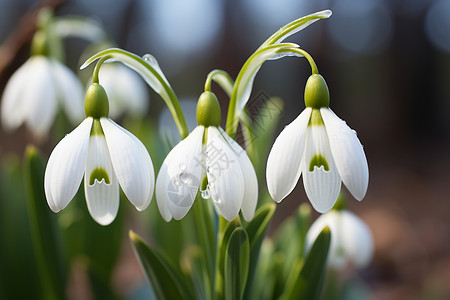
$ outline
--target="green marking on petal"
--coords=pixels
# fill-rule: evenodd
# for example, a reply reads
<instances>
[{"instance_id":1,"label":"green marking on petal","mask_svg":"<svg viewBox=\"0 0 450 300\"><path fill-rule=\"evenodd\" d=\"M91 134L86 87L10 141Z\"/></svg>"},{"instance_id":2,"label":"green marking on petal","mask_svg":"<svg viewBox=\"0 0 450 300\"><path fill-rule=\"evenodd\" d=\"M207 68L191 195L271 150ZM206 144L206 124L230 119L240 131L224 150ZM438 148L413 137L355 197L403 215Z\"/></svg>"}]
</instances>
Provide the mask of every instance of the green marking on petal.
<instances>
[{"instance_id":1,"label":"green marking on petal","mask_svg":"<svg viewBox=\"0 0 450 300\"><path fill-rule=\"evenodd\" d=\"M100 120L94 117L90 134L90 136L104 136L104 133L101 126Z\"/></svg>"},{"instance_id":2,"label":"green marking on petal","mask_svg":"<svg viewBox=\"0 0 450 300\"><path fill-rule=\"evenodd\" d=\"M314 168L315 166L319 168L322 166L323 166L325 171L329 171L329 167L327 162L324 156L320 154L317 154L313 156L310 162L309 169L310 172L314 171Z\"/></svg>"},{"instance_id":3,"label":"green marking on petal","mask_svg":"<svg viewBox=\"0 0 450 300\"><path fill-rule=\"evenodd\" d=\"M308 125L309 126L325 126L319 109L313 109L311 115Z\"/></svg>"},{"instance_id":4,"label":"green marking on petal","mask_svg":"<svg viewBox=\"0 0 450 300\"><path fill-rule=\"evenodd\" d=\"M108 174L104 168L96 168L90 173L89 185L93 185L95 181L96 178L98 182L100 182L104 179L106 184L110 184L110 180Z\"/></svg>"}]
</instances>

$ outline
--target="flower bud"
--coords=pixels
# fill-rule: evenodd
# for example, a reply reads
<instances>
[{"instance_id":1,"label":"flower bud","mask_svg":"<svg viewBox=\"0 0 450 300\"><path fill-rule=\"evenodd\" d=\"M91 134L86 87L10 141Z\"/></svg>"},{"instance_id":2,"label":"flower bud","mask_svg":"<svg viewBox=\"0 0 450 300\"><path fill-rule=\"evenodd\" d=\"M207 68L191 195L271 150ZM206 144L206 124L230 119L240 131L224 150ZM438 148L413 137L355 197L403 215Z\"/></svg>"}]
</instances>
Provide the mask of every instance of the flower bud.
<instances>
[{"instance_id":1,"label":"flower bud","mask_svg":"<svg viewBox=\"0 0 450 300\"><path fill-rule=\"evenodd\" d=\"M197 105L197 120L198 124L206 127L213 126L217 127L220 126L221 116L221 112L219 103L217 98L214 93L210 92L203 92L199 98Z\"/></svg>"},{"instance_id":2,"label":"flower bud","mask_svg":"<svg viewBox=\"0 0 450 300\"><path fill-rule=\"evenodd\" d=\"M312 74L308 79L306 84L304 98L306 107L311 107L316 109L320 109L322 107L329 107L329 91L326 83L324 79L321 75L317 74Z\"/></svg>"},{"instance_id":3,"label":"flower bud","mask_svg":"<svg viewBox=\"0 0 450 300\"><path fill-rule=\"evenodd\" d=\"M86 94L85 101L85 112L87 117L91 117L95 119L98 119L102 117L108 117L109 111L109 104L107 95L105 89L101 85L97 83L93 83L88 89Z\"/></svg>"}]
</instances>

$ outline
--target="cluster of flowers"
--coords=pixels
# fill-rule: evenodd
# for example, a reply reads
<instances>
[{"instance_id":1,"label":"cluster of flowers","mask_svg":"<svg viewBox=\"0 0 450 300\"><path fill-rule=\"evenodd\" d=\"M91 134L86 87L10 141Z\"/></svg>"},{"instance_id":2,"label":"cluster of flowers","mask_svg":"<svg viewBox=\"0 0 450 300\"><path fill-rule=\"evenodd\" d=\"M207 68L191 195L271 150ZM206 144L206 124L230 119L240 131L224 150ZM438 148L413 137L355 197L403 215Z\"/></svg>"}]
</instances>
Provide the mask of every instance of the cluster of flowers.
<instances>
[{"instance_id":1,"label":"cluster of flowers","mask_svg":"<svg viewBox=\"0 0 450 300\"><path fill-rule=\"evenodd\" d=\"M50 155L45 173L45 193L49 207L55 212L64 209L74 197L84 177L85 196L90 214L100 225L108 225L116 218L119 205L119 185L128 199L140 212L149 205L155 191L155 176L152 161L146 147L132 134L111 120L109 116L115 117L125 107L138 111L145 111L148 97L145 91L129 73L129 69L119 64L103 64L103 59L97 66L92 84L87 90L84 105L86 117L79 126L61 140ZM342 182L357 200L362 200L366 193L368 182L368 167L363 148L355 132L330 109L328 88L322 76L314 71L305 86L305 110L279 134L269 154L266 171L267 184L270 195L278 203L292 192L302 174L306 193L314 208L321 213L329 212L337 200ZM200 96L197 106L197 127L172 149L164 161L156 180L156 198L159 210L164 220L179 219L184 217L197 199L211 199L218 213L231 222L241 211L245 220L250 221L254 215L258 198L258 180L252 164L245 150L220 127L221 115L218 100L212 92L206 91ZM13 129L25 122L38 136L48 132L54 118L57 106L57 98L61 100L66 113L73 122L80 121L82 117L81 85L75 75L66 67L54 59L39 53L30 58L12 77L6 87L2 101L2 120L5 128ZM164 78L160 69L154 65L155 75ZM98 81L99 74L105 89ZM22 88L26 81L28 89ZM124 97L131 94L136 97Z\"/></svg>"}]
</instances>

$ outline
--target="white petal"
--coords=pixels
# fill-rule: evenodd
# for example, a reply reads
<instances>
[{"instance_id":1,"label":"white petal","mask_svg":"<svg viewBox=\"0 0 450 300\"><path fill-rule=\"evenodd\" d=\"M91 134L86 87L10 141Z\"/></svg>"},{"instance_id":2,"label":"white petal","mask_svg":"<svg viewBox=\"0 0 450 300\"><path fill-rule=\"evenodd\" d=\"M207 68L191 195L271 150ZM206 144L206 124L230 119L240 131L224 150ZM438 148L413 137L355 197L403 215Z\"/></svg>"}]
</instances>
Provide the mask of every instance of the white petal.
<instances>
[{"instance_id":1,"label":"white petal","mask_svg":"<svg viewBox=\"0 0 450 300\"><path fill-rule=\"evenodd\" d=\"M274 143L268 157L266 172L267 184L270 195L277 202L281 202L295 187L301 174L301 170L300 166L304 151L306 129L311 115L311 108L306 108L293 122L286 126L277 138Z\"/></svg>"},{"instance_id":2,"label":"white petal","mask_svg":"<svg viewBox=\"0 0 450 300\"><path fill-rule=\"evenodd\" d=\"M202 141L204 130L204 126L198 126L183 140L172 149L164 161L159 172L156 185L156 197L159 210L163 218L168 221L173 217L178 220L184 217L194 203L200 184L202 177L202 168L205 164L202 160Z\"/></svg>"},{"instance_id":3,"label":"white petal","mask_svg":"<svg viewBox=\"0 0 450 300\"><path fill-rule=\"evenodd\" d=\"M54 78L52 74L51 62L45 57L38 56L32 61L33 65L31 70L28 70L33 73L28 78L25 86L21 87L25 90L21 95L26 103L26 112L25 121L29 129L34 133L38 135L43 135L47 133L54 120L57 108L56 97L56 90Z\"/></svg>"},{"instance_id":4,"label":"white petal","mask_svg":"<svg viewBox=\"0 0 450 300\"><path fill-rule=\"evenodd\" d=\"M369 228L361 219L352 213L346 210L338 211L333 210L322 215L313 223L308 231L306 238L306 251L309 251L316 238L325 226L329 226L332 236L328 261L330 266L336 269L340 269L344 268L350 264L358 268L362 268L368 265L373 255L373 239Z\"/></svg>"},{"instance_id":5,"label":"white petal","mask_svg":"<svg viewBox=\"0 0 450 300\"><path fill-rule=\"evenodd\" d=\"M113 169L105 138L104 136L90 136L89 151L84 180L85 194L88 209L93 219L100 224L105 226L110 224L115 218L117 214L119 206L119 185ZM105 173L106 177L96 178L93 175L93 170L100 169Z\"/></svg>"},{"instance_id":6,"label":"white petal","mask_svg":"<svg viewBox=\"0 0 450 300\"><path fill-rule=\"evenodd\" d=\"M7 82L2 98L1 109L2 125L7 130L12 130L20 126L24 120L26 113L26 99L21 96L28 81L28 79L33 73L32 67L33 65L33 57L28 60L19 68L16 71Z\"/></svg>"},{"instance_id":7,"label":"white petal","mask_svg":"<svg viewBox=\"0 0 450 300\"><path fill-rule=\"evenodd\" d=\"M219 131L229 144L236 155L238 159L244 179L244 194L242 202L241 210L245 220L250 221L254 216L255 210L257 205L258 195L258 182L256 174L253 166L245 150L241 146L228 136L224 130L219 127Z\"/></svg>"},{"instance_id":8,"label":"white petal","mask_svg":"<svg viewBox=\"0 0 450 300\"><path fill-rule=\"evenodd\" d=\"M207 143L205 151L205 156L207 171L208 184L212 199L217 209L222 216L229 221L231 221L236 218L241 207L244 194L244 178L238 158L232 149L221 135L216 127L208 127L208 134Z\"/></svg>"},{"instance_id":9,"label":"white petal","mask_svg":"<svg viewBox=\"0 0 450 300\"><path fill-rule=\"evenodd\" d=\"M132 134L109 119L105 118L101 118L100 120L107 144L115 174L124 193L131 203L140 211L144 210L149 204L153 196L154 184L154 171L152 162L148 152L144 145Z\"/></svg>"},{"instance_id":10,"label":"white petal","mask_svg":"<svg viewBox=\"0 0 450 300\"><path fill-rule=\"evenodd\" d=\"M327 135L324 125L319 126L313 125L308 127L306 133L306 142L304 160L302 165L303 181L306 193L314 208L320 213L324 213L330 210L334 205L340 192L341 182L340 178L332 157ZM326 160L327 166L322 165L320 166L313 165L311 162L316 155L320 155L322 159Z\"/></svg>"},{"instance_id":11,"label":"white petal","mask_svg":"<svg viewBox=\"0 0 450 300\"><path fill-rule=\"evenodd\" d=\"M67 205L75 195L78 189L84 174L88 155L88 149L90 132L92 124L92 118L87 118L74 130L63 138L57 145L51 154L45 171L44 184L46 197L48 204L53 211L57 212L66 207Z\"/></svg>"},{"instance_id":12,"label":"white petal","mask_svg":"<svg viewBox=\"0 0 450 300\"><path fill-rule=\"evenodd\" d=\"M80 121L84 116L84 99L83 95L84 91L81 83L73 71L68 68L56 60L52 60L52 69L58 95L58 97L62 102L62 106L66 114L71 122L75 123Z\"/></svg>"},{"instance_id":13,"label":"white petal","mask_svg":"<svg viewBox=\"0 0 450 300\"><path fill-rule=\"evenodd\" d=\"M358 200L362 200L366 194L369 176L368 166L365 154L362 146L354 131L343 121L339 118L328 108L322 108L321 113L327 132L329 139L332 154L340 176L344 184L355 198Z\"/></svg>"}]
</instances>

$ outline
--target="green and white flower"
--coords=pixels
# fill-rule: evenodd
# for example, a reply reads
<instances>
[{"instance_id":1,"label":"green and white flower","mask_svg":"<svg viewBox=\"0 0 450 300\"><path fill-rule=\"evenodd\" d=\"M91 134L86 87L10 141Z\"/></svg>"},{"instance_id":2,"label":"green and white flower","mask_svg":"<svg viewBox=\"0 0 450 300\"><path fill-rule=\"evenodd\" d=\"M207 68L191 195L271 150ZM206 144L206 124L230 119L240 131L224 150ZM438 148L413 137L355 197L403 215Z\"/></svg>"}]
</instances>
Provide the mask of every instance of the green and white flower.
<instances>
[{"instance_id":1,"label":"green and white flower","mask_svg":"<svg viewBox=\"0 0 450 300\"><path fill-rule=\"evenodd\" d=\"M356 200L362 200L366 193L369 178L367 161L361 144L355 132L329 108L329 94L324 78L318 74L313 74L308 80L305 90L305 100L306 108L292 123L285 127L276 140L270 152L267 163L266 176L269 193L276 202L280 202L291 193L302 174L306 193L314 208L321 213L329 211L334 205L339 194L342 181Z\"/></svg>"},{"instance_id":2,"label":"green and white flower","mask_svg":"<svg viewBox=\"0 0 450 300\"><path fill-rule=\"evenodd\" d=\"M54 212L58 212L66 207L75 195L84 176L85 195L89 211L94 220L102 225L108 225L114 220L117 214L119 205L119 184L130 202L140 211L144 210L150 203L154 189L154 171L151 159L144 145L132 134L108 118L108 101L105 90L98 84L94 84L87 90L85 109L87 118L75 129L59 142L51 154L45 172L45 192L48 204Z\"/></svg>"},{"instance_id":3,"label":"green and white flower","mask_svg":"<svg viewBox=\"0 0 450 300\"><path fill-rule=\"evenodd\" d=\"M257 202L258 192L258 182L252 163L244 150L220 128L220 109L217 99L213 93L207 91L201 95L197 108L197 120L199 125L183 140L172 149L164 161L157 178L156 185L156 198L160 213L166 221L170 221L172 217L178 220L182 218L187 214L194 202L200 189L202 198L211 198L217 211L228 221L235 219L240 210L247 221L253 218ZM202 188L204 176L206 176L208 184Z\"/></svg>"},{"instance_id":4,"label":"green and white flower","mask_svg":"<svg viewBox=\"0 0 450 300\"><path fill-rule=\"evenodd\" d=\"M14 130L25 123L30 130L37 136L44 136L49 130L54 120L58 107L62 107L70 121L74 123L80 122L83 117L83 104L82 100L83 88L81 83L73 72L57 60L43 55L34 55L29 58L12 76L7 83L2 97L1 112L2 124L5 130Z\"/></svg>"},{"instance_id":5,"label":"green and white flower","mask_svg":"<svg viewBox=\"0 0 450 300\"><path fill-rule=\"evenodd\" d=\"M328 263L330 267L335 269L340 270L350 267L350 268L359 269L366 267L372 259L374 250L372 233L367 225L358 216L347 210L334 210L320 216L311 226L306 236L306 251L307 253L319 234L325 226L329 226L332 238L328 258Z\"/></svg>"}]
</instances>

